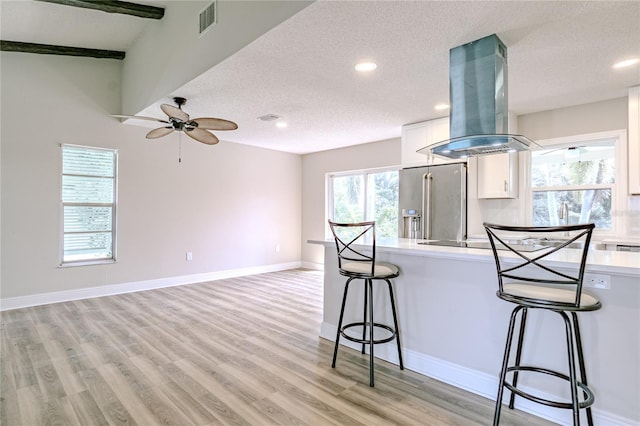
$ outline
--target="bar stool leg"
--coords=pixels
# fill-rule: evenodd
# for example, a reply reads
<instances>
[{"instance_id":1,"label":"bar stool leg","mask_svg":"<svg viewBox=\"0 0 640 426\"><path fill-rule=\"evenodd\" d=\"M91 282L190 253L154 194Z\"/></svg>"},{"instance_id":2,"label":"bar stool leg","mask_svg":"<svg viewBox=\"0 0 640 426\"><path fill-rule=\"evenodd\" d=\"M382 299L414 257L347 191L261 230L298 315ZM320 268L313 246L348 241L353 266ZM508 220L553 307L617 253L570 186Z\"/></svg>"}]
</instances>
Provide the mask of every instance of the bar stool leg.
<instances>
[{"instance_id":1,"label":"bar stool leg","mask_svg":"<svg viewBox=\"0 0 640 426\"><path fill-rule=\"evenodd\" d=\"M588 386L587 378L582 346L581 337L577 313L572 311L573 324L574 328L574 335L576 343L576 348L578 355L578 360L581 378L580 381L586 386ZM592 415L591 406L586 408L588 425L593 426L593 420Z\"/></svg>"},{"instance_id":2,"label":"bar stool leg","mask_svg":"<svg viewBox=\"0 0 640 426\"><path fill-rule=\"evenodd\" d=\"M369 329L370 337L369 335L370 363L370 387L374 387L374 325L373 302L373 293L372 280L367 278L367 283L369 295Z\"/></svg>"},{"instance_id":3,"label":"bar stool leg","mask_svg":"<svg viewBox=\"0 0 640 426\"><path fill-rule=\"evenodd\" d=\"M520 366L523 343L528 309L524 307L521 316L521 320L517 346L516 353L515 366L518 367ZM518 374L518 370L514 371L512 386L517 388ZM510 398L509 408L512 409L514 408L515 397L515 393L512 392Z\"/></svg>"},{"instance_id":4,"label":"bar stool leg","mask_svg":"<svg viewBox=\"0 0 640 426\"><path fill-rule=\"evenodd\" d=\"M364 294L363 307L364 305L363 320L362 341L361 354L365 354L366 337L367 323L368 296L369 287L366 278L364 281Z\"/></svg>"},{"instance_id":5,"label":"bar stool leg","mask_svg":"<svg viewBox=\"0 0 640 426\"><path fill-rule=\"evenodd\" d=\"M401 347L400 336L398 324L394 298L392 285L389 279L384 280L387 282L389 291L391 305L394 323L395 333L395 338L397 343L399 362L399 366L402 371L404 369L403 364L402 354Z\"/></svg>"},{"instance_id":6,"label":"bar stool leg","mask_svg":"<svg viewBox=\"0 0 640 426\"><path fill-rule=\"evenodd\" d=\"M519 311L525 307L517 306L512 312L509 324L502 366L499 379L499 387L496 399L496 404L493 425L498 426L500 415L504 390L504 385L506 378L508 363L511 347L515 325L516 317Z\"/></svg>"},{"instance_id":7,"label":"bar stool leg","mask_svg":"<svg viewBox=\"0 0 640 426\"><path fill-rule=\"evenodd\" d=\"M579 406L577 382L575 364L575 357L572 326L571 322L565 312L558 312L563 318L565 322L565 327L567 343L567 351L569 367L569 374L571 390L573 421L574 426L580 424L579 413Z\"/></svg>"},{"instance_id":8,"label":"bar stool leg","mask_svg":"<svg viewBox=\"0 0 640 426\"><path fill-rule=\"evenodd\" d=\"M335 368L340 338L342 330L341 331L346 302L347 298L348 290L349 285L353 278L349 278L346 282L343 296L342 303L337 330L337 334L335 344L333 357L332 364L332 368Z\"/></svg>"}]
</instances>

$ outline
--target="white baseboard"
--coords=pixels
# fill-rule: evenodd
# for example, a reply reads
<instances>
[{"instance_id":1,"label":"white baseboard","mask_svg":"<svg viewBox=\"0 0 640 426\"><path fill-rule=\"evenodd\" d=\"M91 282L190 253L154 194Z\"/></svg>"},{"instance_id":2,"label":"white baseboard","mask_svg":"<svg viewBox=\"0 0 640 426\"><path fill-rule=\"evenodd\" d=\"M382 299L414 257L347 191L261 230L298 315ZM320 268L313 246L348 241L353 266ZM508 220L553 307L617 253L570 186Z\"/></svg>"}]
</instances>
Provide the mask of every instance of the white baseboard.
<instances>
[{"instance_id":1,"label":"white baseboard","mask_svg":"<svg viewBox=\"0 0 640 426\"><path fill-rule=\"evenodd\" d=\"M324 269L324 264L320 263L318 263L303 261L301 265L301 267L314 270L323 271Z\"/></svg>"},{"instance_id":2,"label":"white baseboard","mask_svg":"<svg viewBox=\"0 0 640 426\"><path fill-rule=\"evenodd\" d=\"M126 283L46 293L0 299L0 311L9 310L61 302L99 297L154 289L210 281L284 270L302 267L302 261L228 270L182 276L171 277Z\"/></svg>"},{"instance_id":3,"label":"white baseboard","mask_svg":"<svg viewBox=\"0 0 640 426\"><path fill-rule=\"evenodd\" d=\"M403 348L403 359L405 368L481 396L495 401L498 385L498 377L490 374L475 370L418 352ZM568 425L572 424L571 410L557 409L534 403L523 398L516 398L516 408L523 411L561 425ZM598 410L594 408L592 412L595 424L611 426L621 426L640 425L639 423L606 411ZM375 356L391 363L398 364L397 350L395 344L388 344L375 347ZM335 342L337 331L337 326L323 322L321 326L320 337ZM551 400L560 398L556 395L542 393L538 390L525 388L525 391ZM360 345L341 338L341 344L360 351ZM502 400L508 404L509 395L506 391ZM509 410L508 406L503 406L502 410Z\"/></svg>"}]
</instances>

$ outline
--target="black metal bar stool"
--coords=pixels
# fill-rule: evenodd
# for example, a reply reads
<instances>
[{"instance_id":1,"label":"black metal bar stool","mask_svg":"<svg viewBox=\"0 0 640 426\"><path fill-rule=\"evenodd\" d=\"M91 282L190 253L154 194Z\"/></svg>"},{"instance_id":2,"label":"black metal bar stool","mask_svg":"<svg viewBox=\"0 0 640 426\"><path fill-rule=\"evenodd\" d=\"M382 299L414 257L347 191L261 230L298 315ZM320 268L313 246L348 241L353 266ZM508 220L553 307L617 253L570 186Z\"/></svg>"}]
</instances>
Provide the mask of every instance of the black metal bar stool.
<instances>
[{"instance_id":1,"label":"black metal bar stool","mask_svg":"<svg viewBox=\"0 0 640 426\"><path fill-rule=\"evenodd\" d=\"M339 344L339 340L341 336L351 341L362 344L362 354L365 354L365 346L369 344L370 366L370 386L374 387L374 345L390 342L395 339L397 343L400 370L404 369L403 364L397 317L391 279L399 276L399 268L395 265L389 263L376 261L375 230L375 222L347 223L337 223L328 221L334 237L337 249L339 273L344 276L348 277L345 286L340 313L333 357L332 368L335 368ZM364 312L362 321L342 325L350 282L361 278L364 282ZM373 301L373 280L383 280L387 283L392 313L394 322L393 327L382 323L374 322ZM347 330L354 327L362 327L362 337L354 337L348 334ZM376 328L385 330L386 337L374 339L374 332Z\"/></svg>"},{"instance_id":2,"label":"black metal bar stool","mask_svg":"<svg viewBox=\"0 0 640 426\"><path fill-rule=\"evenodd\" d=\"M595 399L593 391L588 387L577 312L596 311L601 308L601 303L595 296L582 292L584 272L594 224L587 224L552 227L526 227L506 226L484 223L496 262L499 288L496 295L501 299L516 304L511 315L501 371L494 418L494 426L499 423L504 387L511 391L509 408L513 409L516 395L547 406L573 410L573 425L580 425L580 410L585 409L589 426L593 424L591 409ZM526 321L529 309L540 309L554 312L560 315L565 324L568 366L568 374L540 366L521 364ZM530 394L517 387L518 375L529 373L540 373L566 380L570 383L571 401L554 401ZM561 251L570 256L569 249L580 256L573 267L554 268L553 259L563 259L556 254ZM514 362L509 366L511 349L518 314L521 315ZM522 233L530 237L526 240L520 240ZM509 373L513 373L511 381L506 380ZM513 238L514 232L521 236ZM577 368L580 374L578 379Z\"/></svg>"}]
</instances>

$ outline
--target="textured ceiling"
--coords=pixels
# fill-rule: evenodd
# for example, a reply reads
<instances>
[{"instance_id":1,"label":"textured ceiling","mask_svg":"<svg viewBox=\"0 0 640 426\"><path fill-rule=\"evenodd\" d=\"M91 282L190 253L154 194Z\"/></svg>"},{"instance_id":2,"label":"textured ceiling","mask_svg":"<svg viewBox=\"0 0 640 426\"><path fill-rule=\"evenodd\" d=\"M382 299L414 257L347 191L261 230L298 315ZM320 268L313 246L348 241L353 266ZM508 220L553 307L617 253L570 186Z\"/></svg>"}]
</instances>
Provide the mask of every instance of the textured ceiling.
<instances>
[{"instance_id":1,"label":"textured ceiling","mask_svg":"<svg viewBox=\"0 0 640 426\"><path fill-rule=\"evenodd\" d=\"M311 5L231 57L175 92L190 99L186 109L193 111L192 115L217 114L238 122L240 130L219 135L222 139L293 152L303 153L398 137L402 125L444 115L433 108L436 103L448 101L448 57L450 48L496 32L508 48L510 111L522 114L625 96L629 87L640 83L640 67L616 71L610 68L615 61L631 56L640 56L640 2L425 2L348 2L322 1ZM352 67L362 59L373 59L378 65L376 71L367 75L358 74ZM274 123L257 120L263 114L277 114L289 123L286 129L275 128ZM157 105L152 105L143 115L157 112Z\"/></svg>"},{"instance_id":2,"label":"textured ceiling","mask_svg":"<svg viewBox=\"0 0 640 426\"><path fill-rule=\"evenodd\" d=\"M221 140L298 153L305 153L398 137L402 125L447 115L433 109L435 104L448 101L448 56L450 48L496 33L508 47L509 85L509 108L518 115L626 96L628 87L640 84L640 66L612 71L611 65L618 60L640 55L640 1L496 1L317 1L218 65L137 114L148 116L163 117L158 105L180 95L189 99L184 109L194 117L211 116L229 119L239 123L238 131L218 133ZM118 26L103 13L37 2L29 7L53 9L45 13L65 28L47 36L47 23L40 22L42 12L33 12L20 26L19 40L86 47L126 50L145 27L138 18L120 17ZM6 14L25 14L16 4L14 10L2 1L2 34L19 33ZM379 66L373 73L364 75L356 72L353 66L363 59L374 60ZM256 118L266 114L278 114L289 126L283 130ZM169 2L139 2L157 5ZM135 20L130 29L126 24L129 20Z\"/></svg>"}]
</instances>

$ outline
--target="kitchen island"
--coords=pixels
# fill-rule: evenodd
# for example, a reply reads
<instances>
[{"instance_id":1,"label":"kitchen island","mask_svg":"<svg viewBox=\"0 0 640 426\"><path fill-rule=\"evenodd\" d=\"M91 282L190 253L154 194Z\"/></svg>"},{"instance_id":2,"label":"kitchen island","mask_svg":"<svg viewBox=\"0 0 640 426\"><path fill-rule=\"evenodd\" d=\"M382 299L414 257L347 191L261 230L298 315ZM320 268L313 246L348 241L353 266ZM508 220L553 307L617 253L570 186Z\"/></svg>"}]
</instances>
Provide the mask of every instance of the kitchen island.
<instances>
[{"instance_id":1,"label":"kitchen island","mask_svg":"<svg viewBox=\"0 0 640 426\"><path fill-rule=\"evenodd\" d=\"M492 252L485 249L420 245L415 239L377 240L377 260L394 263L400 267L401 275L394 282L405 368L495 400L499 374L509 318L513 305L496 298L497 278ZM593 410L596 424L618 425L640 424L640 290L640 253L590 250L587 273L609 277L609 288L584 288L600 299L603 306L601 310L581 314L580 318L588 380L597 397ZM566 371L566 356L564 327L556 314L531 310L523 357L524 361ZM333 240L312 240L308 243L324 245L324 312L320 336L335 341L340 304L346 278L338 274L336 249ZM570 411L534 404L521 398L516 400L517 408L563 424L570 423ZM569 398L565 383L551 379L551 385L539 382L539 377L520 377L524 385L551 398ZM391 313L387 310L386 291L375 291L376 317L391 324ZM352 322L361 311L362 298L354 292L350 296L344 322ZM397 364L397 353L392 344L376 345L376 356ZM569 250L567 255L553 259L557 267L578 261L578 250Z\"/></svg>"}]
</instances>

